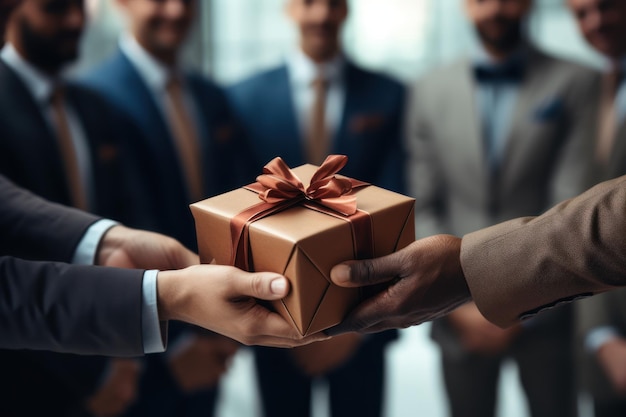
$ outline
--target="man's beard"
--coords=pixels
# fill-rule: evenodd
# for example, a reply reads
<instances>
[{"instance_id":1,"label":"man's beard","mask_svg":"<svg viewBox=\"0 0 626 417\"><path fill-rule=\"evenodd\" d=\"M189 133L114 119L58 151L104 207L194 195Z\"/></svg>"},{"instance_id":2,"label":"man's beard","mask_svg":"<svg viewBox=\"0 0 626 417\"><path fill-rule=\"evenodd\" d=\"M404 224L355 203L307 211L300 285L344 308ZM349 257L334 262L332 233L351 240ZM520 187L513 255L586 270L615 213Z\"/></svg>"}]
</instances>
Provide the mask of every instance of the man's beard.
<instances>
[{"instance_id":1,"label":"man's beard","mask_svg":"<svg viewBox=\"0 0 626 417\"><path fill-rule=\"evenodd\" d=\"M48 72L54 73L61 69L64 65L75 60L78 55L78 45L73 48L69 48L65 51L61 50L61 44L80 36L80 33L70 32L61 33L53 37L43 36L33 29L25 19L19 20L19 29L23 47L28 59L36 66Z\"/></svg>"},{"instance_id":2,"label":"man's beard","mask_svg":"<svg viewBox=\"0 0 626 417\"><path fill-rule=\"evenodd\" d=\"M336 54L339 48L338 30L339 29L327 24L323 24L319 25L309 25L304 27L302 32L303 40L303 44L309 53L314 53L318 59L320 58L325 60L330 59ZM313 31L325 31L328 37L324 43L319 43Z\"/></svg>"},{"instance_id":3,"label":"man's beard","mask_svg":"<svg viewBox=\"0 0 626 417\"><path fill-rule=\"evenodd\" d=\"M486 45L500 52L509 52L516 48L521 42L523 37L522 22L520 21L512 21L508 22L505 22L506 30L501 37L490 36L484 29L479 26L477 28L477 32L482 42Z\"/></svg>"}]
</instances>

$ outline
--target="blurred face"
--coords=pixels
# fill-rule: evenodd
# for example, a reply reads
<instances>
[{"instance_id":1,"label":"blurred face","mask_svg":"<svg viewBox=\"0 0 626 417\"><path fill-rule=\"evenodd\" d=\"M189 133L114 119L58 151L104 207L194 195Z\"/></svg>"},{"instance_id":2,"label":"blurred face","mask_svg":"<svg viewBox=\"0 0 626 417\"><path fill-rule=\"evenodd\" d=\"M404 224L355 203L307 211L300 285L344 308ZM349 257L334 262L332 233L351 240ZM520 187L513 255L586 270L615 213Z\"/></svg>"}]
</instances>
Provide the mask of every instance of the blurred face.
<instances>
[{"instance_id":1,"label":"blurred face","mask_svg":"<svg viewBox=\"0 0 626 417\"><path fill-rule=\"evenodd\" d=\"M84 4L82 0L23 0L20 5L13 13L8 24L7 37L27 60L44 71L55 72L65 64L75 60L78 55L80 39L85 22Z\"/></svg>"},{"instance_id":2,"label":"blurred face","mask_svg":"<svg viewBox=\"0 0 626 417\"><path fill-rule=\"evenodd\" d=\"M195 10L195 0L118 0L129 17L132 33L144 48L157 57L167 60L173 59L184 42L191 26Z\"/></svg>"},{"instance_id":3,"label":"blurred face","mask_svg":"<svg viewBox=\"0 0 626 417\"><path fill-rule=\"evenodd\" d=\"M626 55L626 1L622 0L569 0L569 5L576 18L581 32L588 42L592 46L601 53L612 58L618 59Z\"/></svg>"},{"instance_id":4,"label":"blurred face","mask_svg":"<svg viewBox=\"0 0 626 417\"><path fill-rule=\"evenodd\" d=\"M467 14L474 25L482 42L488 49L502 52L506 52L515 48L520 42L522 35L522 28L523 22L530 9L532 2L531 0L465 0Z\"/></svg>"},{"instance_id":5,"label":"blurred face","mask_svg":"<svg viewBox=\"0 0 626 417\"><path fill-rule=\"evenodd\" d=\"M340 30L348 14L347 0L289 0L287 4L287 13L290 18L298 27L300 35L300 44L305 54L306 54L314 60L320 62L331 59L339 50L339 44Z\"/></svg>"}]
</instances>

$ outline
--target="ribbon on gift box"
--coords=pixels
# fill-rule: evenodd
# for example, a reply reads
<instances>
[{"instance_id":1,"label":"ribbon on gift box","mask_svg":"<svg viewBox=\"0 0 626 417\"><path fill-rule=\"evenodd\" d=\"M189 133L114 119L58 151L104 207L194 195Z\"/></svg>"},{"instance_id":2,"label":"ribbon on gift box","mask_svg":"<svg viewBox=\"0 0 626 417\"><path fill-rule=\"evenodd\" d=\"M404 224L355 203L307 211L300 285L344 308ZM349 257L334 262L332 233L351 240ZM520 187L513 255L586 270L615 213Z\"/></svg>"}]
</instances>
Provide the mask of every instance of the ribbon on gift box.
<instances>
[{"instance_id":1,"label":"ribbon on gift box","mask_svg":"<svg viewBox=\"0 0 626 417\"><path fill-rule=\"evenodd\" d=\"M348 158L343 155L329 155L312 177L309 186L305 189L302 182L280 157L274 159L264 167L263 174L258 177L256 182L243 188L258 194L262 202L252 206L233 217L230 223L232 246L231 265L249 271L253 267L249 247L249 225L256 221L292 207L298 205L344 220L350 224L353 236L354 249L357 259L365 259L373 257L373 243L372 222L369 214L357 208L356 196L351 193L355 190L370 184L346 177L337 177L336 174L346 165Z\"/></svg>"}]
</instances>

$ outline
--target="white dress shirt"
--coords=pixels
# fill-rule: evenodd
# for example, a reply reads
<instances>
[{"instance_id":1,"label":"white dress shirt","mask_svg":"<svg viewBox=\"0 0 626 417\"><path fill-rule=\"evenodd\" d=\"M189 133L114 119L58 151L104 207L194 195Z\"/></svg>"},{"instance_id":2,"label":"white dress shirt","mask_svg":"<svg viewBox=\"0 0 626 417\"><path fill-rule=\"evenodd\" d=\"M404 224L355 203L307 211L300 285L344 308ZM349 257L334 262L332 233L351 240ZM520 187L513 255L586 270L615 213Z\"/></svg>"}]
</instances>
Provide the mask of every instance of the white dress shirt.
<instances>
[{"instance_id":1,"label":"white dress shirt","mask_svg":"<svg viewBox=\"0 0 626 417\"><path fill-rule=\"evenodd\" d=\"M310 116L315 97L313 82L321 75L328 84L326 99L325 120L332 141L340 125L344 107L346 94L346 86L344 74L346 62L343 56L339 55L329 62L319 65L315 63L300 50L298 49L287 58L287 65L290 84L297 122L301 133L301 140L306 140L306 132L309 132L310 124Z\"/></svg>"},{"instance_id":2,"label":"white dress shirt","mask_svg":"<svg viewBox=\"0 0 626 417\"><path fill-rule=\"evenodd\" d=\"M56 132L51 99L55 87L61 80L48 75L39 70L21 56L12 44L7 43L0 52L0 57L17 75L23 82L37 104L53 132ZM88 205L91 209L94 205L93 186L93 171L89 143L79 118L70 104L64 99L64 108L74 147L85 195L87 197Z\"/></svg>"},{"instance_id":3,"label":"white dress shirt","mask_svg":"<svg viewBox=\"0 0 626 417\"><path fill-rule=\"evenodd\" d=\"M165 339L166 327L159 320L157 304L157 277L158 271L154 270L144 272L142 284L142 335L144 350L145 354L165 352L166 347ZM76 248L72 261L73 264L84 265L94 265L96 252L100 242L107 231L118 223L106 219L102 219L90 226Z\"/></svg>"},{"instance_id":4,"label":"white dress shirt","mask_svg":"<svg viewBox=\"0 0 626 417\"><path fill-rule=\"evenodd\" d=\"M202 130L202 125L198 122L201 120L199 110L193 100L185 79L179 69L175 68L170 68L161 62L144 49L132 35L127 33L120 38L120 48L123 54L128 58L139 74L142 79L148 87L158 108L163 116L163 120L170 130L173 131L167 116L170 112L172 105L166 90L167 83L172 76L178 76L182 85L184 105L195 126L199 138L209 133Z\"/></svg>"}]
</instances>

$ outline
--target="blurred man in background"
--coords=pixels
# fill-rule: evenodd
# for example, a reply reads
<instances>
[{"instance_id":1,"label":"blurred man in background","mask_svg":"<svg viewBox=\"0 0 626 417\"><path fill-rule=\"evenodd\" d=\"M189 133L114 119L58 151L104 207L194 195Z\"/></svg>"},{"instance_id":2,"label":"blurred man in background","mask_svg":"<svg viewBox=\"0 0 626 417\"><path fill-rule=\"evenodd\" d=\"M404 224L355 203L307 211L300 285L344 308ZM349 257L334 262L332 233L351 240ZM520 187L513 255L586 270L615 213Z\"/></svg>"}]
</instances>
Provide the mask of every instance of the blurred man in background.
<instances>
[{"instance_id":1,"label":"blurred man in background","mask_svg":"<svg viewBox=\"0 0 626 417\"><path fill-rule=\"evenodd\" d=\"M22 186L48 199L138 226L146 226L149 215L144 213L140 196L143 189L136 166L132 165L124 134L132 135L130 127L117 111L89 90L67 82L62 75L62 68L77 57L78 45L85 20L82 1L58 0L25 0L17 8L8 21L6 44L0 52L0 88L3 93L0 99L0 172ZM134 398L136 381L139 375L139 364L129 360L109 360L48 353L18 352L3 351L0 355L2 374L0 383L3 399L0 403L0 412L3 416L84 413L110 415L124 410Z\"/></svg>"},{"instance_id":2,"label":"blurred man in background","mask_svg":"<svg viewBox=\"0 0 626 417\"><path fill-rule=\"evenodd\" d=\"M595 126L593 98L596 79L593 73L540 52L526 38L524 30L525 19L532 7L531 0L465 0L466 11L475 28L479 41L470 56L424 77L415 87L410 114L411 122L409 178L411 192L416 198L416 226L419 237L443 233L461 235L515 217L539 214L556 202L578 194L587 187L588 157ZM494 416L498 378L503 360L511 356L518 364L521 380L533 417L573 416L577 414L572 351L572 317L570 308L560 309L510 329L502 330L485 320L473 304L467 304L432 325L432 337L441 347L444 378L452 416Z\"/></svg>"},{"instance_id":3,"label":"blurred man in background","mask_svg":"<svg viewBox=\"0 0 626 417\"><path fill-rule=\"evenodd\" d=\"M332 153L348 155L349 161L342 174L398 191L403 190L403 166L400 136L405 92L401 85L385 76L363 70L351 62L342 52L340 44L341 29L349 12L346 0L288 0L285 11L299 30L299 48L290 55L285 64L236 85L229 90L229 95L238 119L243 125L259 160L267 162L279 155L292 167L306 163L321 164L327 155ZM288 351L260 348L255 349L257 372L266 416L310 416L312 380L322 377L329 383L332 416L379 416L381 412L385 374L384 354L386 345L397 337L395 331L363 338L358 335L348 335L313 346Z\"/></svg>"},{"instance_id":4,"label":"blurred man in background","mask_svg":"<svg viewBox=\"0 0 626 417\"><path fill-rule=\"evenodd\" d=\"M144 171L151 197L149 201L157 219L154 229L176 238L192 249L197 247L192 216L188 207L189 203L230 190L253 180L259 171L233 121L223 91L211 81L184 68L180 56L198 9L198 2L186 0L117 0L118 4L128 19L128 31L121 36L118 50L109 58L81 78L83 82L100 93L130 118L141 133L133 143L145 162ZM219 377L237 347L233 342L218 335L183 332L171 348L174 354L165 358L148 358L149 368L144 374L140 401L131 409L130 415L213 416Z\"/></svg>"},{"instance_id":5,"label":"blurred man in background","mask_svg":"<svg viewBox=\"0 0 626 417\"><path fill-rule=\"evenodd\" d=\"M568 0L569 7L576 18L581 32L591 46L606 58L606 66L602 78L597 136L594 152L595 174L594 180L603 181L626 174L626 84L623 77L626 72L626 2L617 0ZM626 291L621 290L580 302L577 306L582 352L582 383L593 396L596 417L626 416Z\"/></svg>"}]
</instances>

